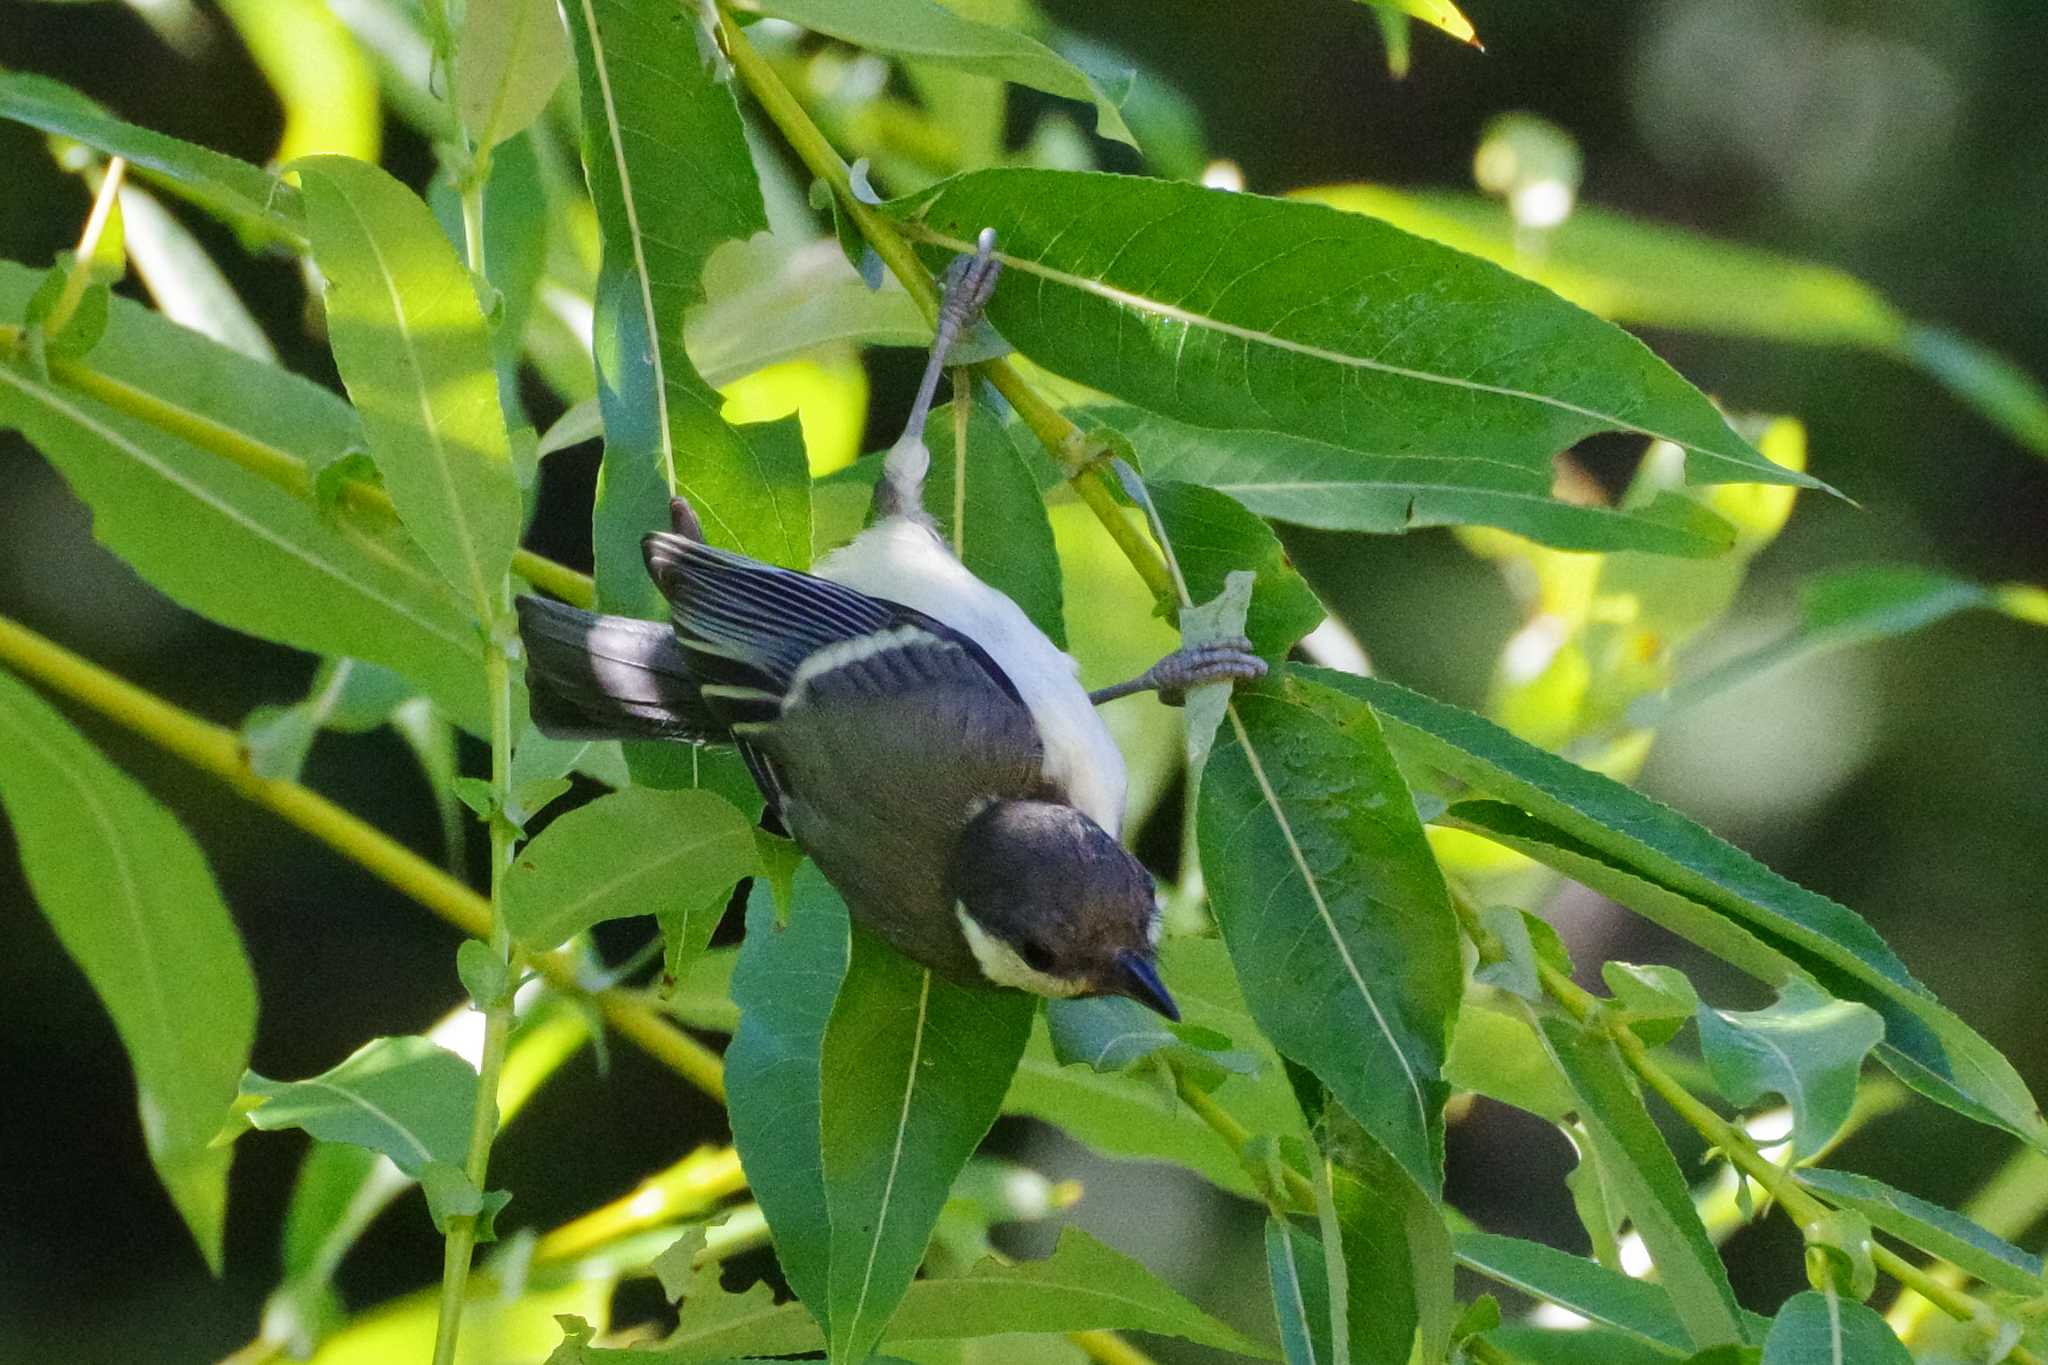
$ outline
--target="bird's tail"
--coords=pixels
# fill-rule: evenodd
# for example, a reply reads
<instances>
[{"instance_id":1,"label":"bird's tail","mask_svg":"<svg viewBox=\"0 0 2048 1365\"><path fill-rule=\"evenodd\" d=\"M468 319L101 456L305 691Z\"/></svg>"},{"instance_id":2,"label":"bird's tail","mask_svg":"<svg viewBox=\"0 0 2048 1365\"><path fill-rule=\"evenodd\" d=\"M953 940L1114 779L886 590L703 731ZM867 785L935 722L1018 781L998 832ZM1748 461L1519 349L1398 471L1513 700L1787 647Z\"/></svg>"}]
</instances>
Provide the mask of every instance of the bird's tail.
<instances>
[{"instance_id":1,"label":"bird's tail","mask_svg":"<svg viewBox=\"0 0 2048 1365\"><path fill-rule=\"evenodd\" d=\"M670 624L595 613L536 597L521 596L516 604L524 649L532 719L543 734L564 739L726 739L727 729L705 708L697 679Z\"/></svg>"}]
</instances>

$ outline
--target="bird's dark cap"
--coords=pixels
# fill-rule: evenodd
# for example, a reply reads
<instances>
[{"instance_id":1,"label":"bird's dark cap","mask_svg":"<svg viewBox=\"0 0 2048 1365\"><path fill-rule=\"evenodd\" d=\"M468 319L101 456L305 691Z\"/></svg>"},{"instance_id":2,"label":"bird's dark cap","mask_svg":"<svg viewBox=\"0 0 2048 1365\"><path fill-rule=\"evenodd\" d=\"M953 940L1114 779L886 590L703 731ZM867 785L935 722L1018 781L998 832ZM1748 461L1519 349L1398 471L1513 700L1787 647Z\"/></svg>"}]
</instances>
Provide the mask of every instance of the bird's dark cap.
<instances>
[{"instance_id":1,"label":"bird's dark cap","mask_svg":"<svg viewBox=\"0 0 2048 1365\"><path fill-rule=\"evenodd\" d=\"M1118 991L1157 1012L1170 1021L1179 1022L1180 1014L1151 960L1131 950L1124 950L1117 955Z\"/></svg>"}]
</instances>

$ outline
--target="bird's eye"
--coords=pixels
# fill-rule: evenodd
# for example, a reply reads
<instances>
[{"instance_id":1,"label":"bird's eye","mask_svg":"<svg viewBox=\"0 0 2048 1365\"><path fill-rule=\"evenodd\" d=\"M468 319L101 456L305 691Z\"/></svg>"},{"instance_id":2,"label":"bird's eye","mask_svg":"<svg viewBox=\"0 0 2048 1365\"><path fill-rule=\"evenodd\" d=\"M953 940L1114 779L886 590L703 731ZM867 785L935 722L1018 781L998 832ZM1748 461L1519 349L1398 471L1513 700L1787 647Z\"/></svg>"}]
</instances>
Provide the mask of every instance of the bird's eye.
<instances>
[{"instance_id":1,"label":"bird's eye","mask_svg":"<svg viewBox=\"0 0 2048 1365\"><path fill-rule=\"evenodd\" d=\"M1054 956L1044 944L1035 940L1026 940L1020 947L1020 954L1026 965L1036 972L1049 973L1054 965Z\"/></svg>"}]
</instances>

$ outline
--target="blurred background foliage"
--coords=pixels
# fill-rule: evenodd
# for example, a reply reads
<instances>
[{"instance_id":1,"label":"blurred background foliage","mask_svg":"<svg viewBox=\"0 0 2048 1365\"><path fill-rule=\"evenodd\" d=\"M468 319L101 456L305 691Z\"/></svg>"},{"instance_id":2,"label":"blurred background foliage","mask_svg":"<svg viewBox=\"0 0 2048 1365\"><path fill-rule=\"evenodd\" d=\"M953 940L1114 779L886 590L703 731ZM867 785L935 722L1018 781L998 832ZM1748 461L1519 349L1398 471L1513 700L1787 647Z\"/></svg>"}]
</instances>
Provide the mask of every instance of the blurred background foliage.
<instances>
[{"instance_id":1,"label":"blurred background foliage","mask_svg":"<svg viewBox=\"0 0 2048 1365\"><path fill-rule=\"evenodd\" d=\"M1821 570L1874 562L1927 566L1970 584L2048 584L2048 422L1970 348L1985 345L2028 374L2048 374L2047 11L2015 0L1592 0L1572 6L1468 4L1485 56L1417 28L1396 81L1371 12L1334 0L1206 6L1044 0L1068 55L1158 77L1129 113L1163 173L1220 176L1270 194L1310 188L1474 250L1515 257L1557 289L1629 324L1677 369L1736 411L1795 417L1748 433L1856 500L1803 496L1796 510L1720 489L1716 506L1746 531L1736 555L1660 586L1660 561L1538 552L1497 532L1366 538L1286 528L1286 548L1385 676L1494 714L1531 737L1640 783L1795 879L1862 911L1928 985L2042 1086L2048 1079L2040 898L2048 861L2048 634L2015 620L2040 604L2008 596L2008 612L1958 610L1903 638L1829 652L1782 649L1783 665L1650 717L1641 698L1780 641L1802 623L1801 587ZM299 1150L293 1142L244 1143L236 1169L225 1279L209 1280L149 1171L112 1027L28 898L12 860L0 867L0 1023L12 1096L0 1145L0 1359L212 1360L247 1339L275 1277L276 1238ZM135 4L0 2L0 65L63 79L126 118L260 163L315 150L348 150L423 185L440 107L390 80L371 0L135 0ZM254 1067L268 1076L316 1073L367 1035L425 1029L453 998L455 936L349 865L123 733L87 717L84 727L194 828L235 911L265 993ZM315 661L218 629L166 603L91 541L89 517L39 457L12 434L0 438L0 610L217 721L303 697ZM952 78L810 44L782 54L827 130L892 193L916 188L965 160L1137 168L1129 150L1090 139L1091 112L1016 88L997 121ZM547 1227L604 1200L724 1126L719 1111L623 1048L557 1076L500 1144L494 1181L521 1191L520 1223ZM1024 1119L1003 1120L997 1145L1084 1192L1066 1214L1241 1325L1265 1314L1255 1211L1182 1174L1118 1170ZM1659 279L1654 243L1609 234L1608 210L1798 257L1854 276L1779 274L1790 323L1737 307L1721 325L1669 327L1656 298L1601 292L1600 267L1626 259ZM1481 1100L1451 1126L1448 1198L1487 1227L1584 1249L1563 1177L1573 1153L1550 1126ZM814 470L827 472L899 425L915 363L910 352L845 348L778 359L728 392L735 418L801 409ZM321 738L307 780L420 849L444 847L444 817L402 738L389 729ZM75 242L91 191L35 131L0 123L0 257L42 266ZM1854 1136L1844 1164L1957 1204L1998 1164L2001 1140L1936 1108ZM246 253L213 221L184 212L289 368L334 382L292 264ZM1723 1007L1756 1007L1764 996L1591 894L1568 887L1549 908L1579 960L1677 961ZM1106 563L1102 591L1068 601L1070 640L1094 679L1135 671L1167 641L1135 579ZM355 1306L410 1289L438 1246L424 1219L380 1221L340 1281ZM533 547L586 566L593 444L549 454ZM1765 1310L1802 1284L1796 1232L1780 1220L1737 1234L1729 1264L1744 1301ZM543 431L580 395L574 364L550 365L539 341L521 393ZM1173 738L1156 709L1125 723L1141 789L1167 796L1158 754ZM1579 451L1582 478L1615 494L1631 477L1640 443L1603 438ZM547 243L549 276L573 280L595 260L594 224L572 222ZM1054 510L1064 554L1102 553L1066 508ZM1858 581L1859 605L1941 586ZM1149 830L1147 856L1173 867L1172 819ZM1739 289L1708 287L1690 302L1696 322ZM1473 204L1480 187L1509 200L1521 225ZM1937 381L1991 386L1975 409ZM1018 1251L1050 1246L1044 1225L1022 1231Z\"/></svg>"}]
</instances>

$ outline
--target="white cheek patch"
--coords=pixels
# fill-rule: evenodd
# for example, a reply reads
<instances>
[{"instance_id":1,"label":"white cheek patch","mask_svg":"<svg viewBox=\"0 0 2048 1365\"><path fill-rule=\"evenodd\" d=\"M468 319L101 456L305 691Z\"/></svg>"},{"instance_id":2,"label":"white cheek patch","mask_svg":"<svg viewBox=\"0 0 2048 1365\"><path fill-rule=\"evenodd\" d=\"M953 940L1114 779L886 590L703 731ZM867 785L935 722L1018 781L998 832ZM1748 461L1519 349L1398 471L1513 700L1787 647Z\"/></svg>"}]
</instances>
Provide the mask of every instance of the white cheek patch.
<instances>
[{"instance_id":1,"label":"white cheek patch","mask_svg":"<svg viewBox=\"0 0 2048 1365\"><path fill-rule=\"evenodd\" d=\"M1054 998L1073 998L1087 989L1086 981L1059 977L1031 968L1012 947L976 923L963 904L956 904L956 915L968 944L986 979L996 984Z\"/></svg>"}]
</instances>

